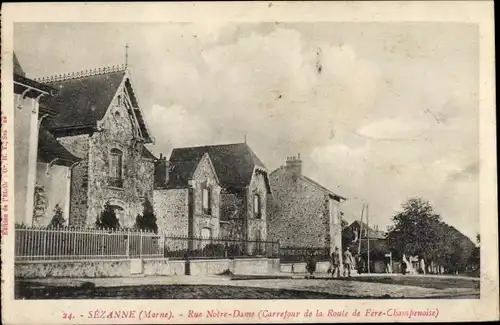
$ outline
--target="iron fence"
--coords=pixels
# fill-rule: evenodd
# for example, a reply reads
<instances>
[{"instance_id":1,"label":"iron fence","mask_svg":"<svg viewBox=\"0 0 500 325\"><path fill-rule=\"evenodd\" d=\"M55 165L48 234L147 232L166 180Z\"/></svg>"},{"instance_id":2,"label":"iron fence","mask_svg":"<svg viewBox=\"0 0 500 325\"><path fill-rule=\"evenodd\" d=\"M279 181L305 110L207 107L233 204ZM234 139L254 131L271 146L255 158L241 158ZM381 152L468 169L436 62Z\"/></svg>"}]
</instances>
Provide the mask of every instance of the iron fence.
<instances>
[{"instance_id":1,"label":"iron fence","mask_svg":"<svg viewBox=\"0 0 500 325\"><path fill-rule=\"evenodd\" d=\"M274 258L279 258L279 243L272 241L232 239L222 238L212 238L177 236L164 236L164 256L173 259L206 259L229 258L261 257Z\"/></svg>"},{"instance_id":2,"label":"iron fence","mask_svg":"<svg viewBox=\"0 0 500 325\"><path fill-rule=\"evenodd\" d=\"M237 239L193 237L181 236L164 236L157 233L133 230L58 228L21 227L15 229L15 261L59 260L119 259L157 257L166 257L172 259L205 259L259 257L278 258L280 253L279 243L272 241L256 241Z\"/></svg>"},{"instance_id":3,"label":"iron fence","mask_svg":"<svg viewBox=\"0 0 500 325\"><path fill-rule=\"evenodd\" d=\"M284 248L280 248L280 263L298 263L305 262L308 254L314 253L317 262L329 261L330 257L329 256L329 248L318 248L296 247L286 247Z\"/></svg>"},{"instance_id":4,"label":"iron fence","mask_svg":"<svg viewBox=\"0 0 500 325\"><path fill-rule=\"evenodd\" d=\"M160 235L151 232L122 230L100 229L48 228L25 227L25 228L15 228L15 256L17 261L38 260L67 260L112 259L153 257L163 257L160 247Z\"/></svg>"}]
</instances>

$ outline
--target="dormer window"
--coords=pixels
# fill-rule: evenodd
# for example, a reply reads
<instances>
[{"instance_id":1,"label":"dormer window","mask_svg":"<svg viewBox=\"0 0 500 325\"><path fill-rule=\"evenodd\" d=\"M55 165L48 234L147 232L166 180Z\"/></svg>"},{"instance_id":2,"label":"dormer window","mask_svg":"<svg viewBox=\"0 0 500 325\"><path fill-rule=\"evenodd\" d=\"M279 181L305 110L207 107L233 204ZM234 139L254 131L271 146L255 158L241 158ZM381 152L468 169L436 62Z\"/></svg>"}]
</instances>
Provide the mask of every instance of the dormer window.
<instances>
[{"instance_id":1,"label":"dormer window","mask_svg":"<svg viewBox=\"0 0 500 325\"><path fill-rule=\"evenodd\" d=\"M254 202L253 206L254 210L254 217L257 218L261 218L261 199L259 194L255 194L254 197Z\"/></svg>"},{"instance_id":2,"label":"dormer window","mask_svg":"<svg viewBox=\"0 0 500 325\"><path fill-rule=\"evenodd\" d=\"M212 214L211 207L211 191L209 187L208 186L204 186L202 190L202 204L203 214L210 215Z\"/></svg>"},{"instance_id":3,"label":"dormer window","mask_svg":"<svg viewBox=\"0 0 500 325\"><path fill-rule=\"evenodd\" d=\"M110 150L109 162L108 183L110 186L122 188L123 186L123 176L122 163L122 159L123 153L118 149L114 148Z\"/></svg>"}]
</instances>

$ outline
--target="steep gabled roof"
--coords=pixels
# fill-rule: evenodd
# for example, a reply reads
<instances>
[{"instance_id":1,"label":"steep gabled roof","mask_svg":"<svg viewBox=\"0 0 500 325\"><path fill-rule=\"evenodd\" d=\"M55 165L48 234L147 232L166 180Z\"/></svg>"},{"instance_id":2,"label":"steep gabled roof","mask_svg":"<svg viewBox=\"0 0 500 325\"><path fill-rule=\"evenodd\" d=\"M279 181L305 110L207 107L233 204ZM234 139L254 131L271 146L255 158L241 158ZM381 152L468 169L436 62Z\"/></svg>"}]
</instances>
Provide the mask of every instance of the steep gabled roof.
<instances>
[{"instance_id":1,"label":"steep gabled roof","mask_svg":"<svg viewBox=\"0 0 500 325\"><path fill-rule=\"evenodd\" d=\"M119 66L117 67L107 68L38 79L42 83L49 85L58 91L52 98L45 98L41 100L41 105L48 107L57 111L57 116L53 118L50 127L51 131L57 131L87 127L91 128L97 126L97 122L103 119L115 96L121 85L125 85L129 88L133 87L129 81L129 76L125 66ZM141 111L137 103L133 90L130 94L133 106L133 110L137 117L141 131L147 142L152 142L152 138L148 131Z\"/></svg>"},{"instance_id":2,"label":"steep gabled roof","mask_svg":"<svg viewBox=\"0 0 500 325\"><path fill-rule=\"evenodd\" d=\"M54 138L52 134L41 124L39 131L38 146L37 161L45 163L54 163L55 165L70 166L75 163L80 161L80 158L76 157L72 154Z\"/></svg>"},{"instance_id":3,"label":"steep gabled roof","mask_svg":"<svg viewBox=\"0 0 500 325\"><path fill-rule=\"evenodd\" d=\"M195 147L177 148L173 150L170 159L170 169L168 186L186 186L189 178L192 174L205 153L208 153L221 185L226 188L243 188L250 184L255 168L267 171L266 167L249 146L245 143L238 143L234 144L215 145Z\"/></svg>"},{"instance_id":4,"label":"steep gabled roof","mask_svg":"<svg viewBox=\"0 0 500 325\"><path fill-rule=\"evenodd\" d=\"M302 179L307 182L317 187L322 190L330 196L335 199L339 200L346 200L346 198L339 195L335 193L323 186L317 182L305 176L301 176Z\"/></svg>"},{"instance_id":5,"label":"steep gabled roof","mask_svg":"<svg viewBox=\"0 0 500 325\"><path fill-rule=\"evenodd\" d=\"M339 201L343 200L347 200L346 198L335 193L317 182L306 176L302 175L297 179L299 179L312 185L324 192L326 194L335 199ZM270 175L272 175L279 172L286 173L287 173L287 170L285 166L281 166L271 172Z\"/></svg>"},{"instance_id":6,"label":"steep gabled roof","mask_svg":"<svg viewBox=\"0 0 500 325\"><path fill-rule=\"evenodd\" d=\"M364 222L361 223L360 221L356 220L350 225L343 229L351 229L358 228L358 230L361 226L363 230L363 233L365 229L368 229L368 235L370 239L385 239L385 235L383 231L381 231L375 230L371 228Z\"/></svg>"},{"instance_id":7,"label":"steep gabled roof","mask_svg":"<svg viewBox=\"0 0 500 325\"><path fill-rule=\"evenodd\" d=\"M141 155L142 157L148 159L155 160L157 159L155 155L147 148L144 146L142 146L142 150Z\"/></svg>"}]
</instances>

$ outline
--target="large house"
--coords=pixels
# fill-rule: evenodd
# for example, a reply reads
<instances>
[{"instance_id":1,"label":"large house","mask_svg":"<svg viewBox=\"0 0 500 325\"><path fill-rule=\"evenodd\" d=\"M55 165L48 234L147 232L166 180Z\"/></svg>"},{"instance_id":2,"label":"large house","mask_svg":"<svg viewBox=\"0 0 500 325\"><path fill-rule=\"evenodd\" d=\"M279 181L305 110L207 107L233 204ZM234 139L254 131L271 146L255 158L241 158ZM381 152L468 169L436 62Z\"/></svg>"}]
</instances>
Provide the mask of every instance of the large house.
<instances>
[{"instance_id":1,"label":"large house","mask_svg":"<svg viewBox=\"0 0 500 325\"><path fill-rule=\"evenodd\" d=\"M280 241L280 247L291 249L315 249L325 251L329 254L337 247L342 250L340 212L340 203L346 199L302 174L302 161L299 153L298 157L288 157L285 165L271 172L269 176L273 195L270 199L270 209L268 221L268 239Z\"/></svg>"},{"instance_id":2,"label":"large house","mask_svg":"<svg viewBox=\"0 0 500 325\"><path fill-rule=\"evenodd\" d=\"M154 142L146 123L126 66L115 66L37 79L36 84L48 94L39 100L40 112L48 112L38 119L40 137L29 140L32 145L38 143L38 157L41 162L48 164L45 174L39 165L36 178L48 199L50 205L58 204L64 206L64 216L71 226L92 226L107 201L113 207L122 227L132 226L137 215L141 213L144 199L152 200L154 181L155 156L144 146ZM61 177L62 172L56 170L57 164L70 168L71 176ZM28 201L34 191L30 187L34 180L27 180L29 191L26 195ZM29 222L30 214L27 210L25 219ZM22 137L16 136L16 141L25 141ZM30 147L30 160L34 150ZM36 174L29 172L28 179ZM35 213L37 209L35 201Z\"/></svg>"},{"instance_id":3,"label":"large house","mask_svg":"<svg viewBox=\"0 0 500 325\"><path fill-rule=\"evenodd\" d=\"M180 148L173 149L169 162L160 162L157 166L156 188L154 192L154 205L158 220L159 229L166 233L200 237L217 237L255 241L265 240L267 236L267 197L270 192L270 186L266 167L246 143Z\"/></svg>"},{"instance_id":4,"label":"large house","mask_svg":"<svg viewBox=\"0 0 500 325\"><path fill-rule=\"evenodd\" d=\"M58 113L49 107L40 104L41 99L50 98L56 93L57 89L28 78L14 52L13 60L14 66L13 80L14 84L14 120L15 126L14 130L15 182L15 219L16 223L29 225L42 226L48 225L51 221L55 207L59 206L65 215L69 215L69 187L72 167L81 160L64 148L46 128L46 122Z\"/></svg>"}]
</instances>

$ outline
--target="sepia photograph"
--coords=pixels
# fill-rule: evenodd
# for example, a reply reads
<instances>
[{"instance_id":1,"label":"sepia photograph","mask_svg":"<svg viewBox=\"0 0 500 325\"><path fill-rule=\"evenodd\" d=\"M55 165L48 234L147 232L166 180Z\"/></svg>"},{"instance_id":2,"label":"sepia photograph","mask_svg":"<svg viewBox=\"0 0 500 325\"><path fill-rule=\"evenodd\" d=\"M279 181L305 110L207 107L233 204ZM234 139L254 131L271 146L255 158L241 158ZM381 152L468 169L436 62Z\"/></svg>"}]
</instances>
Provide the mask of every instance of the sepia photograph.
<instances>
[{"instance_id":1,"label":"sepia photograph","mask_svg":"<svg viewBox=\"0 0 500 325\"><path fill-rule=\"evenodd\" d=\"M11 61L12 88L2 89L2 96L13 96L13 106L7 118L2 111L2 129L9 122L14 133L9 134L11 183L2 183L2 209L6 209L8 186L10 214L2 214L2 233L12 238L13 296L14 301L83 300L269 300L434 300L478 301L483 297L484 263L481 223L490 221L481 216L480 178L481 164L481 32L478 24L464 21L321 21L266 19L259 21L229 20L189 21L13 21L11 53L2 52L2 59ZM292 321L308 314L294 310L194 309L185 312L102 308L96 303L87 313L62 313L67 320L125 319L133 318L169 320L175 317L198 319ZM384 311L361 311L366 316L437 318L440 311L430 306L410 310L379 305ZM325 309L326 317L347 317L352 311ZM260 6L272 9L274 2Z\"/></svg>"}]
</instances>

